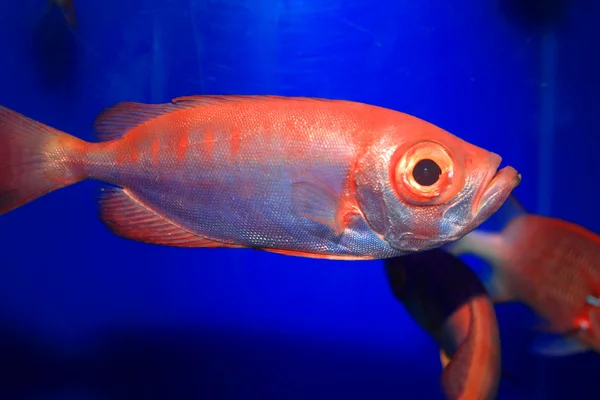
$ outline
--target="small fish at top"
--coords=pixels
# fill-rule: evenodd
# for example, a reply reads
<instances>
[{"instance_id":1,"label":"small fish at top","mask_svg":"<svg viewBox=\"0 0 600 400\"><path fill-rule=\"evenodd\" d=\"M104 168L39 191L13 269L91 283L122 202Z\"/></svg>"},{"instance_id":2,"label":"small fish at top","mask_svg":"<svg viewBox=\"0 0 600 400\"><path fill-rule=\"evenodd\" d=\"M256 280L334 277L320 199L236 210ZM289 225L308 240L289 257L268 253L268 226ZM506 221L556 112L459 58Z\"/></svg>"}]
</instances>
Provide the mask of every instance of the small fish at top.
<instances>
[{"instance_id":1,"label":"small fish at top","mask_svg":"<svg viewBox=\"0 0 600 400\"><path fill-rule=\"evenodd\" d=\"M63 14L65 19L73 28L77 28L77 21L74 7L73 0L49 0L49 8L55 7L55 6L59 8Z\"/></svg>"},{"instance_id":2,"label":"small fish at top","mask_svg":"<svg viewBox=\"0 0 600 400\"><path fill-rule=\"evenodd\" d=\"M443 370L441 378L442 386L446 398L453 400L491 400L496 398L501 376L501 355L499 330L493 304L477 275L460 259L440 249L435 249L400 257L385 260L386 271L394 296L403 303L411 316L439 345Z\"/></svg>"},{"instance_id":3,"label":"small fish at top","mask_svg":"<svg viewBox=\"0 0 600 400\"><path fill-rule=\"evenodd\" d=\"M600 351L600 236L576 224L556 218L547 217L526 212L515 197L511 196L501 211L512 206L514 216L499 233L475 230L458 241L447 246L447 250L456 255L472 253L490 264L493 272L486 281L486 285L495 302L519 301L531 308L543 321L540 331L532 347L535 353L547 356L564 356L591 350Z\"/></svg>"},{"instance_id":4,"label":"small fish at top","mask_svg":"<svg viewBox=\"0 0 600 400\"><path fill-rule=\"evenodd\" d=\"M101 201L101 219L114 234L137 241L168 246L250 248L297 256L349 260L381 259L441 246L470 232L495 212L520 181L520 175L510 165L499 170L500 156L468 143L430 123L398 111L351 101L269 96L204 96L181 97L165 104L120 103L98 117L95 127L101 143L88 143L5 108L0 108L0 216L52 191L86 179L95 179L116 186L105 189Z\"/></svg>"}]
</instances>

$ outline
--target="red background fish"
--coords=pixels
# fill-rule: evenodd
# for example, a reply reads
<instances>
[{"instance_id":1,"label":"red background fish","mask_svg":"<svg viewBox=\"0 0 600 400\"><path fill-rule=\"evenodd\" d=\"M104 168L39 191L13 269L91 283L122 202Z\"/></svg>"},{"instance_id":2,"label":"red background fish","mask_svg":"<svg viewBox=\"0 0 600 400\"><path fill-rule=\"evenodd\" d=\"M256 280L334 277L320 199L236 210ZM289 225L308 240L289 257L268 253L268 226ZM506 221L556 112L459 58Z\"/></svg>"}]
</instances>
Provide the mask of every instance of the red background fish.
<instances>
[{"instance_id":1,"label":"red background fish","mask_svg":"<svg viewBox=\"0 0 600 400\"><path fill-rule=\"evenodd\" d=\"M539 339L533 349L544 355L568 355L591 348L600 352L600 301L594 301L600 298L600 236L576 224L559 219L526 213L522 213L510 221L500 233L495 233L476 230L448 248L455 254L475 253L493 266L493 274L487 283L497 302L520 301L532 308L545 322L540 328L546 332L564 335L544 342Z\"/></svg>"},{"instance_id":2,"label":"red background fish","mask_svg":"<svg viewBox=\"0 0 600 400\"><path fill-rule=\"evenodd\" d=\"M496 396L501 374L501 352L498 325L493 305L483 285L475 273L460 259L439 249L428 251L391 259L385 261L387 273L393 293L405 306L412 317L439 344L443 370L441 380L446 398L468 400L493 400Z\"/></svg>"}]
</instances>

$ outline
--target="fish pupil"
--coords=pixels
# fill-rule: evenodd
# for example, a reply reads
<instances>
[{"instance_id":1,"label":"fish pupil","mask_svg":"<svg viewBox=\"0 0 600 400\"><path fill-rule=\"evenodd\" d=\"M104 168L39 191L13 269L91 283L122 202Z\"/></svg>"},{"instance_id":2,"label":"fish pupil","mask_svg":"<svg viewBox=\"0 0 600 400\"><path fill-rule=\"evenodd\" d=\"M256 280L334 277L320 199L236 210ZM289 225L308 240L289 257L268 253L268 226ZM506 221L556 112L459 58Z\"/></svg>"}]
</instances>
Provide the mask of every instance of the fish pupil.
<instances>
[{"instance_id":1,"label":"fish pupil","mask_svg":"<svg viewBox=\"0 0 600 400\"><path fill-rule=\"evenodd\" d=\"M419 185L424 186L429 186L433 185L438 181L441 174L441 169L436 162L430 159L422 159L417 163L413 169L413 178Z\"/></svg>"}]
</instances>

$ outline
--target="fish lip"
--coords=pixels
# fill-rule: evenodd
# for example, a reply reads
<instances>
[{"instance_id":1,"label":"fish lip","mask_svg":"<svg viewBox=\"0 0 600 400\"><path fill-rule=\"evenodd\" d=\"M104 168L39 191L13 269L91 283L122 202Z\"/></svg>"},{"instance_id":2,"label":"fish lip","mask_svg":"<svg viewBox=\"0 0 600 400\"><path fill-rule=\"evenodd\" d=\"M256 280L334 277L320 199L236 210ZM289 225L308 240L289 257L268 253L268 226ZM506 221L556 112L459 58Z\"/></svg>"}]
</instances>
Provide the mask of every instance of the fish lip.
<instances>
[{"instance_id":1,"label":"fish lip","mask_svg":"<svg viewBox=\"0 0 600 400\"><path fill-rule=\"evenodd\" d=\"M495 210L491 210L490 215L497 210L508 197L512 191L521 183L521 175L512 166L507 166L496 171L483 190L478 205L477 215L488 209L494 206Z\"/></svg>"}]
</instances>

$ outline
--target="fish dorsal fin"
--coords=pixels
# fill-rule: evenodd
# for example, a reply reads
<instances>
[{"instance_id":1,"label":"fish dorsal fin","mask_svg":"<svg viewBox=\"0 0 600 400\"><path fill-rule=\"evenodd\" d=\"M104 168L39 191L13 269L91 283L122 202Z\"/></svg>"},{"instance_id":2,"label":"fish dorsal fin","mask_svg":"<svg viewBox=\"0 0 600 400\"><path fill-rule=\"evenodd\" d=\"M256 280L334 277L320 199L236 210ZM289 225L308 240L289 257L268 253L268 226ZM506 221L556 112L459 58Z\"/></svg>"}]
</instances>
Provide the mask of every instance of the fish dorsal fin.
<instances>
[{"instance_id":1,"label":"fish dorsal fin","mask_svg":"<svg viewBox=\"0 0 600 400\"><path fill-rule=\"evenodd\" d=\"M240 103L252 101L266 101L285 100L308 101L339 102L344 100L333 100L305 97L288 97L272 95L197 95L193 96L185 96L174 98L171 103L149 104L134 102L122 102L106 109L97 116L94 128L97 136L101 141L106 141L118 139L122 137L133 128L168 113L184 109L210 105L215 105L227 103Z\"/></svg>"},{"instance_id":2,"label":"fish dorsal fin","mask_svg":"<svg viewBox=\"0 0 600 400\"><path fill-rule=\"evenodd\" d=\"M106 141L119 139L132 129L165 114L182 109L189 108L189 104L166 103L158 104L148 104L133 102L121 102L112 107L106 109L97 116L94 127L97 137L102 141Z\"/></svg>"},{"instance_id":3,"label":"fish dorsal fin","mask_svg":"<svg viewBox=\"0 0 600 400\"><path fill-rule=\"evenodd\" d=\"M312 101L329 102L344 101L342 100L337 100L309 97L293 97L274 95L193 95L191 96L183 96L175 98L171 101L176 104L193 103L195 106L200 105L213 105L227 103L240 103L252 101L280 101L284 100L291 101Z\"/></svg>"},{"instance_id":4,"label":"fish dorsal fin","mask_svg":"<svg viewBox=\"0 0 600 400\"><path fill-rule=\"evenodd\" d=\"M159 215L139 202L134 196L123 188L104 188L100 199L101 207L100 217L110 231L118 236L141 242L167 246L180 247L242 247L217 242L206 239L184 229Z\"/></svg>"}]
</instances>

